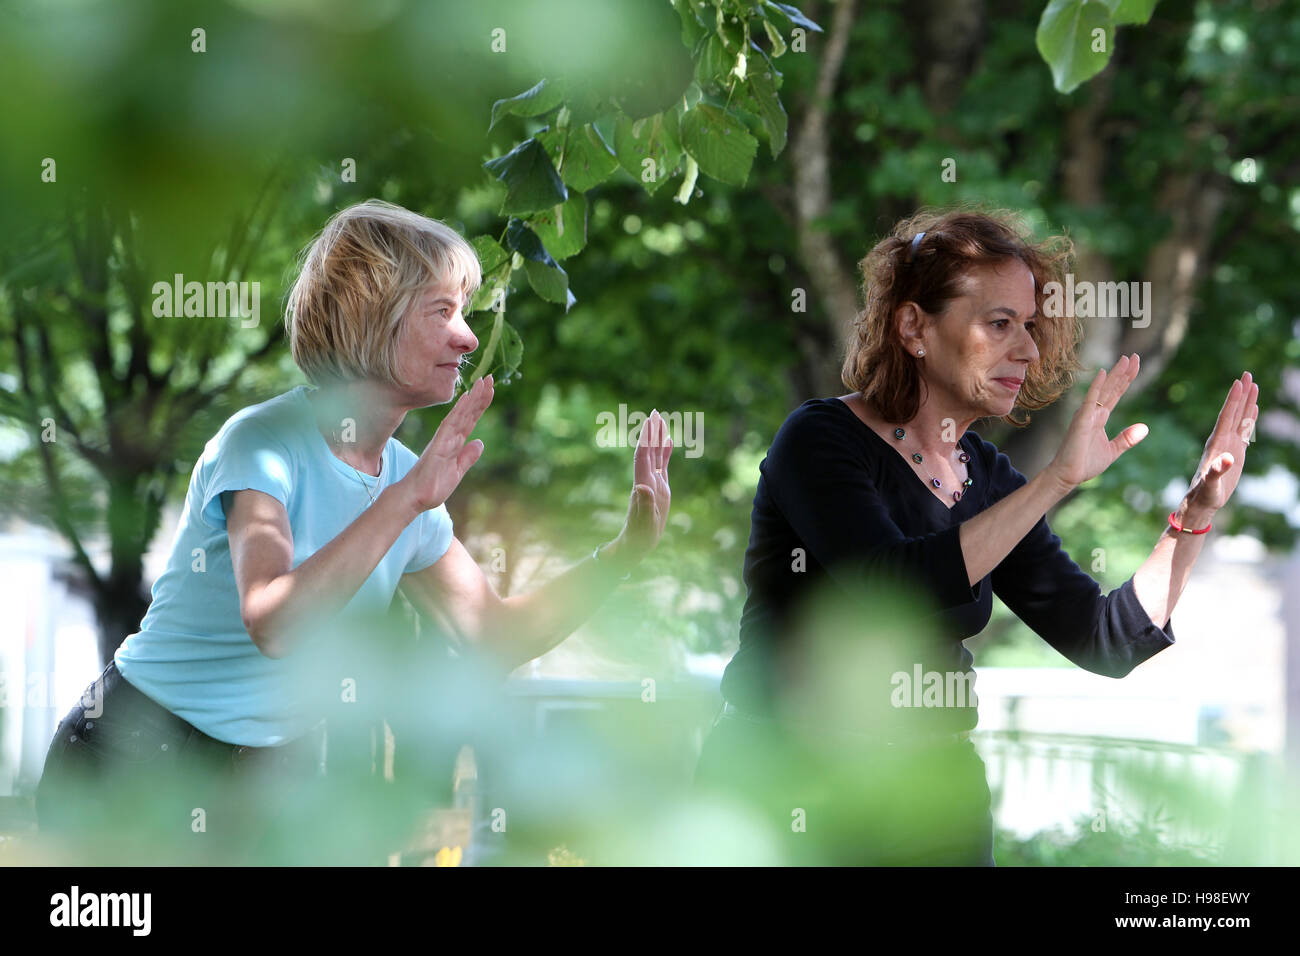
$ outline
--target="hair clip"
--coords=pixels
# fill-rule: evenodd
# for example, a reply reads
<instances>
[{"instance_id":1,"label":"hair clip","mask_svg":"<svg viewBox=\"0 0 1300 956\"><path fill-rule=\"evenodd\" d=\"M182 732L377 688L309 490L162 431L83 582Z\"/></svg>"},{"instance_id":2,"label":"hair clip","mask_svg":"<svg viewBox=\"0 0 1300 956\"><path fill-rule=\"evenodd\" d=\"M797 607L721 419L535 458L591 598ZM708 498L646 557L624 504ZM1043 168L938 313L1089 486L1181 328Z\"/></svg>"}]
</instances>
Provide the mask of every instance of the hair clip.
<instances>
[{"instance_id":1,"label":"hair clip","mask_svg":"<svg viewBox=\"0 0 1300 956\"><path fill-rule=\"evenodd\" d=\"M913 261L920 244L927 232L923 231L917 234L912 240L908 251L905 258L905 264L910 265Z\"/></svg>"}]
</instances>

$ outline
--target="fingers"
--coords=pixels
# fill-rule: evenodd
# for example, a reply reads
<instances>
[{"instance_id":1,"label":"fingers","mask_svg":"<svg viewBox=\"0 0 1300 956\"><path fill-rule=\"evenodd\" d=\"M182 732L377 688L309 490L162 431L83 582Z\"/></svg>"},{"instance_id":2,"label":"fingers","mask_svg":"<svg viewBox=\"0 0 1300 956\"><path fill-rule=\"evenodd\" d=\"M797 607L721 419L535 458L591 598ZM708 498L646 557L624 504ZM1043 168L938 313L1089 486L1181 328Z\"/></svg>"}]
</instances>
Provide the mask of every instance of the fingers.
<instances>
[{"instance_id":1,"label":"fingers","mask_svg":"<svg viewBox=\"0 0 1300 956\"><path fill-rule=\"evenodd\" d=\"M658 428L657 433L658 441L656 449L656 471L661 473L665 472L671 448L671 442L666 421L656 412L656 416L658 420Z\"/></svg>"},{"instance_id":2,"label":"fingers","mask_svg":"<svg viewBox=\"0 0 1300 956\"><path fill-rule=\"evenodd\" d=\"M634 457L634 474L633 505L630 513L646 530L657 538L664 531L670 499L667 470L673 446L667 423L660 413L654 408L641 428Z\"/></svg>"},{"instance_id":3,"label":"fingers","mask_svg":"<svg viewBox=\"0 0 1300 956\"><path fill-rule=\"evenodd\" d=\"M1260 411L1259 406L1256 400L1258 395L1258 384L1252 384L1252 391L1248 399L1249 405L1238 427L1238 436L1244 447L1248 447L1253 437L1254 431L1258 423Z\"/></svg>"},{"instance_id":4,"label":"fingers","mask_svg":"<svg viewBox=\"0 0 1300 956\"><path fill-rule=\"evenodd\" d=\"M655 469L651 444L651 435L658 411L653 411L642 425L634 452L634 485L649 485L652 480L652 476Z\"/></svg>"},{"instance_id":5,"label":"fingers","mask_svg":"<svg viewBox=\"0 0 1300 956\"><path fill-rule=\"evenodd\" d=\"M1100 369L1086 392L1083 405L1081 410L1090 411L1100 401L1099 397L1105 382L1107 374L1105 369Z\"/></svg>"},{"instance_id":6,"label":"fingers","mask_svg":"<svg viewBox=\"0 0 1300 956\"><path fill-rule=\"evenodd\" d=\"M1099 395L1093 399L1108 410L1112 410L1137 376L1140 365L1140 359L1134 352L1131 357L1127 355L1121 356L1099 389Z\"/></svg>"},{"instance_id":7,"label":"fingers","mask_svg":"<svg viewBox=\"0 0 1300 956\"><path fill-rule=\"evenodd\" d=\"M457 456L456 461L458 476L462 477L480 458L484 449L484 444L481 440L475 439L464 446Z\"/></svg>"},{"instance_id":8,"label":"fingers","mask_svg":"<svg viewBox=\"0 0 1300 956\"><path fill-rule=\"evenodd\" d=\"M1239 414L1234 423L1234 430L1236 437L1244 443L1248 443L1255 423L1258 417L1258 409L1257 400L1259 392L1258 384L1253 381L1251 374L1247 370L1241 379L1243 387ZM1247 420L1250 424L1246 425Z\"/></svg>"},{"instance_id":9,"label":"fingers","mask_svg":"<svg viewBox=\"0 0 1300 956\"><path fill-rule=\"evenodd\" d=\"M1233 382L1229 389L1222 406L1214 431L1211 436L1211 443L1225 428L1235 430L1235 425L1239 419L1238 408L1242 391L1242 383L1240 379Z\"/></svg>"},{"instance_id":10,"label":"fingers","mask_svg":"<svg viewBox=\"0 0 1300 956\"><path fill-rule=\"evenodd\" d=\"M443 420L430 443L436 454L448 457L457 454L494 396L494 383L492 375L488 375L474 383L458 400L452 410Z\"/></svg>"},{"instance_id":11,"label":"fingers","mask_svg":"<svg viewBox=\"0 0 1300 956\"><path fill-rule=\"evenodd\" d=\"M668 432L667 423L655 408L642 426L634 455L634 481L639 484L652 485L655 473L660 473L666 476L667 467L672 448L672 442Z\"/></svg>"},{"instance_id":12,"label":"fingers","mask_svg":"<svg viewBox=\"0 0 1300 956\"><path fill-rule=\"evenodd\" d=\"M1149 433L1149 427L1142 423L1136 423L1121 431L1111 442L1116 457L1140 443Z\"/></svg>"},{"instance_id":13,"label":"fingers","mask_svg":"<svg viewBox=\"0 0 1300 956\"><path fill-rule=\"evenodd\" d=\"M1243 453L1259 417L1257 401L1259 390L1249 371L1233 382L1226 396L1214 429L1206 443L1207 456L1227 444L1240 442Z\"/></svg>"},{"instance_id":14,"label":"fingers","mask_svg":"<svg viewBox=\"0 0 1300 956\"><path fill-rule=\"evenodd\" d=\"M1217 481L1230 471L1237 460L1231 453L1226 452L1216 456L1209 462L1202 475L1202 479L1206 481Z\"/></svg>"}]
</instances>

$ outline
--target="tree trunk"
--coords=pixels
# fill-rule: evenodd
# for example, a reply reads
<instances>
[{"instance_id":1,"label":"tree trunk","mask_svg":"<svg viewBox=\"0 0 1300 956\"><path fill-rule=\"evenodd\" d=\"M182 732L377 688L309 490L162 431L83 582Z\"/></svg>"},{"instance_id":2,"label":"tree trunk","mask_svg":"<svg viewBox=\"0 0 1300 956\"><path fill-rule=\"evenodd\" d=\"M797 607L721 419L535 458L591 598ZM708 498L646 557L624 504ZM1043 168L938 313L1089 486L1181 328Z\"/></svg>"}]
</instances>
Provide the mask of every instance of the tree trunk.
<instances>
[{"instance_id":1,"label":"tree trunk","mask_svg":"<svg viewBox=\"0 0 1300 956\"><path fill-rule=\"evenodd\" d=\"M833 395L844 390L839 375L839 358L858 311L858 296L851 274L833 240L820 221L829 211L831 203L830 158L828 116L846 53L849 35L856 10L856 0L842 0L836 5L824 44L815 89L804 111L804 118L791 142L791 167L793 175L796 242L799 260L811 284L811 306L826 318L818 329L806 321L799 324L796 336L802 355L801 366L792 373L800 394ZM805 320L817 313L803 313Z\"/></svg>"},{"instance_id":2,"label":"tree trunk","mask_svg":"<svg viewBox=\"0 0 1300 956\"><path fill-rule=\"evenodd\" d=\"M150 597L143 587L142 575L138 565L134 573L116 571L105 580L101 590L95 595L94 604L98 627L98 645L101 667L106 666L126 637L137 631L150 602Z\"/></svg>"}]
</instances>

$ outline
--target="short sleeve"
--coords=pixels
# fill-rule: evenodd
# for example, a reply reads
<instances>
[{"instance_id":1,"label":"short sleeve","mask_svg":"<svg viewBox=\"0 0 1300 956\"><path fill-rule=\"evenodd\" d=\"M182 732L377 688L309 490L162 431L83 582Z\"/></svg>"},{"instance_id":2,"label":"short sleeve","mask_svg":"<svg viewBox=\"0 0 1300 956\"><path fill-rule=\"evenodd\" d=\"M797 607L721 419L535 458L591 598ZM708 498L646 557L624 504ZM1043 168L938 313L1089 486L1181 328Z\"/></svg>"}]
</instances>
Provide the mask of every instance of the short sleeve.
<instances>
[{"instance_id":1,"label":"short sleeve","mask_svg":"<svg viewBox=\"0 0 1300 956\"><path fill-rule=\"evenodd\" d=\"M1060 538L1051 531L1044 515L991 574L994 592L1018 618L1071 662L1094 673L1117 678L1125 677L1133 668L1175 642L1171 619L1162 630L1152 621L1134 592L1132 577L1105 596L1096 580L1082 570L1063 548ZM997 451L991 485L1007 494L1028 482L1013 466L1005 454Z\"/></svg>"},{"instance_id":2,"label":"short sleeve","mask_svg":"<svg viewBox=\"0 0 1300 956\"><path fill-rule=\"evenodd\" d=\"M226 517L220 496L227 491L256 490L272 496L288 508L293 472L289 450L273 433L257 422L244 420L233 423L210 441L204 451L203 464L205 471L200 513L205 523L219 530L226 530Z\"/></svg>"},{"instance_id":3,"label":"short sleeve","mask_svg":"<svg viewBox=\"0 0 1300 956\"><path fill-rule=\"evenodd\" d=\"M844 428L844 418L825 404L806 404L792 413L778 432L760 470L772 499L798 538L838 585L854 592L868 582L905 585L926 590L941 610L977 601L978 591L971 586L959 538L959 524L935 533L910 538L900 530L870 475L875 471L856 437Z\"/></svg>"},{"instance_id":4,"label":"short sleeve","mask_svg":"<svg viewBox=\"0 0 1300 956\"><path fill-rule=\"evenodd\" d=\"M453 534L453 522L444 504L420 514L418 522L419 539L416 550L403 573L410 573L423 570L437 562L446 552L450 546Z\"/></svg>"}]
</instances>

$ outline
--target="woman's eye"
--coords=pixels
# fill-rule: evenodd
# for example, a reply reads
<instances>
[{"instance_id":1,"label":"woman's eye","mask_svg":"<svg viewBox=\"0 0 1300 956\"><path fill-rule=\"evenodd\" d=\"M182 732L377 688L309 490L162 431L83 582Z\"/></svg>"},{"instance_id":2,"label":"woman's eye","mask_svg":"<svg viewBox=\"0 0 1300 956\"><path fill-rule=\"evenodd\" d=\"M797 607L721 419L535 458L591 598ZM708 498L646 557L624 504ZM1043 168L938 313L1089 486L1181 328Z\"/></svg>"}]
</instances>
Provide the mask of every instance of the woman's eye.
<instances>
[{"instance_id":1,"label":"woman's eye","mask_svg":"<svg viewBox=\"0 0 1300 956\"><path fill-rule=\"evenodd\" d=\"M1009 322L1006 318L1001 320L995 320L992 324L996 327L1002 328L1006 326Z\"/></svg>"}]
</instances>

